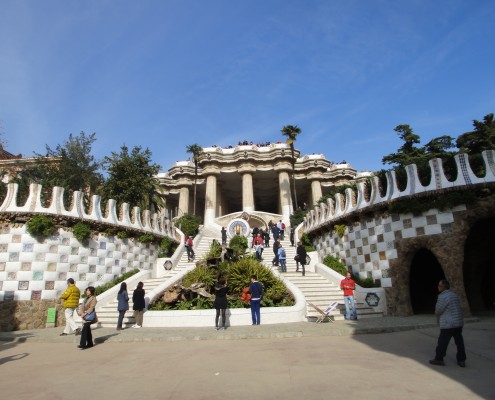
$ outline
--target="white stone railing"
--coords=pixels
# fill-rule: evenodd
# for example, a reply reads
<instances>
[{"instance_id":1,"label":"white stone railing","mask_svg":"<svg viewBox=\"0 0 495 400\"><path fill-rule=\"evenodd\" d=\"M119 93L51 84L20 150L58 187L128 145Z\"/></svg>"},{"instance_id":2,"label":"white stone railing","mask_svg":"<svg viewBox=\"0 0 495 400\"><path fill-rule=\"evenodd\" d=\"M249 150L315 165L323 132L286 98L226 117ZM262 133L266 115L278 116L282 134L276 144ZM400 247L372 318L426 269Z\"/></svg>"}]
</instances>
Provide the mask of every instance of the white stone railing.
<instances>
[{"instance_id":1,"label":"white stone railing","mask_svg":"<svg viewBox=\"0 0 495 400\"><path fill-rule=\"evenodd\" d=\"M431 172L431 179L429 185L423 186L419 178L416 164L406 166L407 184L405 190L399 191L395 171L388 171L386 176L387 182L387 191L383 196L379 189L380 185L378 177L373 177L371 181L371 192L367 201L365 194L366 184L360 181L357 185L357 194L351 189L346 189L345 197L341 194L337 194L334 199L328 199L326 204L322 203L309 211L303 222L304 232L310 232L337 219L357 211L362 211L366 208L400 198L426 192L485 183L495 182L495 150L487 150L482 152L486 172L484 177L477 177L472 171L467 154L459 154L454 157L457 169L457 176L455 181L450 181L446 178L443 168L442 159L438 158L429 161Z\"/></svg>"},{"instance_id":2,"label":"white stone railing","mask_svg":"<svg viewBox=\"0 0 495 400\"><path fill-rule=\"evenodd\" d=\"M69 211L65 209L63 198L64 188L58 187L53 188L51 200L48 207L43 206L41 200L42 185L31 183L27 200L22 206L17 204L18 190L18 185L10 182L6 196L0 208L0 213L46 214L80 219L84 221L102 223L145 232L160 236L167 236L175 240L180 239L175 229L174 224L168 217L167 209L161 216L155 213L151 215L149 210L141 211L140 207L133 207L131 215L129 204L123 203L120 208L120 218L117 209L117 202L112 199L108 200L106 213L101 211L101 197L97 195L92 196L88 211L84 210L83 193L79 191L74 191Z\"/></svg>"}]
</instances>

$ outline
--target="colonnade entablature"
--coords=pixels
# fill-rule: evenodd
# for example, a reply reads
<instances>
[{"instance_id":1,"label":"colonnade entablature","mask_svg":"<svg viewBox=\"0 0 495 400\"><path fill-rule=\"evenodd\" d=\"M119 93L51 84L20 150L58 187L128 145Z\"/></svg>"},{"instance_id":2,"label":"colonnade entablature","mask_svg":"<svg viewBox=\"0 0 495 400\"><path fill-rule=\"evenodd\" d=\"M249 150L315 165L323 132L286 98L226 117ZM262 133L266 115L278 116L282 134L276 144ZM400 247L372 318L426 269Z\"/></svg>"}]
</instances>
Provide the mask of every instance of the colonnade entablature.
<instances>
[{"instance_id":1,"label":"colonnade entablature","mask_svg":"<svg viewBox=\"0 0 495 400\"><path fill-rule=\"evenodd\" d=\"M305 232L309 233L332 225L337 221L350 216L354 213L363 212L376 206L383 205L401 198L432 192L486 184L495 182L495 150L487 150L482 152L482 156L486 171L483 177L476 176L471 168L468 154L458 154L454 157L456 166L457 175L455 181L449 181L444 173L442 159L438 158L429 160L429 165L431 172L431 179L428 185L423 185L419 179L417 166L412 164L405 167L407 179L405 190L399 190L395 171L387 171L386 177L387 185L386 193L381 195L379 177L373 176L370 180L371 191L367 194L367 183L361 179L357 183L357 193L350 189L346 189L345 196L341 194L335 195L334 199L327 199L327 203L321 203L309 211L304 220L303 224Z\"/></svg>"},{"instance_id":2,"label":"colonnade entablature","mask_svg":"<svg viewBox=\"0 0 495 400\"><path fill-rule=\"evenodd\" d=\"M101 208L101 197L93 194L87 212L84 205L84 194L80 191L75 191L72 196L71 204L67 210L64 205L64 187L53 187L50 203L47 207L43 206L41 197L42 189L41 184L30 184L28 198L23 205L18 205L18 185L10 182L7 186L7 193L0 207L0 213L31 214L38 214L51 215L95 223L108 224L119 228L136 230L162 237L167 236L174 240L180 240L174 225L169 216L167 209L162 214L152 213L148 210L142 210L138 207L133 207L131 212L129 204L123 203L117 211L117 201L113 199L107 201L105 213Z\"/></svg>"}]
</instances>

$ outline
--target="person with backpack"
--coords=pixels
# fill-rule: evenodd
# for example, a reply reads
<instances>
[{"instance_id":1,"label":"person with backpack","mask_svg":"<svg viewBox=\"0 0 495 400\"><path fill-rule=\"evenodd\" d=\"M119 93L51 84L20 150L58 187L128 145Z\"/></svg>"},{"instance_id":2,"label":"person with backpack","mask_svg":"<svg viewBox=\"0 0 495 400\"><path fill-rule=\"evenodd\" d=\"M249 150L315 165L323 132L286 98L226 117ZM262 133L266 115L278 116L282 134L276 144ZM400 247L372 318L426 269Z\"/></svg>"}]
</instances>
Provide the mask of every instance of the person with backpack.
<instances>
[{"instance_id":1,"label":"person with backpack","mask_svg":"<svg viewBox=\"0 0 495 400\"><path fill-rule=\"evenodd\" d=\"M278 259L280 264L281 270L281 272L287 272L286 265L286 253L284 248L283 247L282 243L279 243L278 254Z\"/></svg>"},{"instance_id":2,"label":"person with backpack","mask_svg":"<svg viewBox=\"0 0 495 400\"><path fill-rule=\"evenodd\" d=\"M256 276L252 275L250 278L251 282L248 293L251 294L250 305L251 305L252 325L260 325L260 304L262 299L263 291L263 286L257 280Z\"/></svg>"},{"instance_id":3,"label":"person with backpack","mask_svg":"<svg viewBox=\"0 0 495 400\"><path fill-rule=\"evenodd\" d=\"M266 228L265 232L264 233L264 245L267 249L270 245L269 246L270 237L270 233L269 228Z\"/></svg>"}]
</instances>

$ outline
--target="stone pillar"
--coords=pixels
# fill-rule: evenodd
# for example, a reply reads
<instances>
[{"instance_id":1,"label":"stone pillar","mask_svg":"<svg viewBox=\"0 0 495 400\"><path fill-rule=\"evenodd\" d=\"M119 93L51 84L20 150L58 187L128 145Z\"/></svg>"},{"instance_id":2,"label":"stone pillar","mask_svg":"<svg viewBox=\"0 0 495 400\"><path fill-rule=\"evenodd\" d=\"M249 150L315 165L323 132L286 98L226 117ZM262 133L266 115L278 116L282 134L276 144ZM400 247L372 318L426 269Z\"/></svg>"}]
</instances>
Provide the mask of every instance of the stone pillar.
<instances>
[{"instance_id":1,"label":"stone pillar","mask_svg":"<svg viewBox=\"0 0 495 400\"><path fill-rule=\"evenodd\" d=\"M220 217L221 216L225 214L225 204L222 192L222 187L217 182L216 201L217 201L216 216Z\"/></svg>"},{"instance_id":2,"label":"stone pillar","mask_svg":"<svg viewBox=\"0 0 495 400\"><path fill-rule=\"evenodd\" d=\"M289 224L290 215L292 212L292 202L291 195L289 174L285 171L281 171L279 174L279 185L281 213L283 217L283 220L288 227Z\"/></svg>"},{"instance_id":3,"label":"stone pillar","mask_svg":"<svg viewBox=\"0 0 495 400\"><path fill-rule=\"evenodd\" d=\"M311 183L312 203L311 205L313 205L317 204L317 202L322 196L321 184L320 181L316 180L313 180Z\"/></svg>"},{"instance_id":4,"label":"stone pillar","mask_svg":"<svg viewBox=\"0 0 495 400\"><path fill-rule=\"evenodd\" d=\"M217 200L217 177L214 175L208 175L206 179L206 188L205 203L205 207L204 224L206 225L215 221L216 216Z\"/></svg>"},{"instance_id":5,"label":"stone pillar","mask_svg":"<svg viewBox=\"0 0 495 400\"><path fill-rule=\"evenodd\" d=\"M254 211L254 203L253 184L252 173L244 173L242 176L242 201L243 211L248 213Z\"/></svg>"},{"instance_id":6,"label":"stone pillar","mask_svg":"<svg viewBox=\"0 0 495 400\"><path fill-rule=\"evenodd\" d=\"M180 188L179 198L178 215L180 217L189 212L189 190L187 187L184 187Z\"/></svg>"}]
</instances>

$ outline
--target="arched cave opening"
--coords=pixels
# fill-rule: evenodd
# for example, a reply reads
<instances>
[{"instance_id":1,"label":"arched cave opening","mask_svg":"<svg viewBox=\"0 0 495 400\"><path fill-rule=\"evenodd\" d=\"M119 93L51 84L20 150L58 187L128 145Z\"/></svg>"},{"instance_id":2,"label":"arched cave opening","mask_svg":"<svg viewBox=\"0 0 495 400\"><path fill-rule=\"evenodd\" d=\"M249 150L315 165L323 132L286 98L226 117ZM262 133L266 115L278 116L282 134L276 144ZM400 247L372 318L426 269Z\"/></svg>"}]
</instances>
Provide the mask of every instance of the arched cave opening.
<instances>
[{"instance_id":1,"label":"arched cave opening","mask_svg":"<svg viewBox=\"0 0 495 400\"><path fill-rule=\"evenodd\" d=\"M410 270L410 290L411 306L414 314L429 314L434 313L435 306L438 294L437 287L440 280L446 278L439 262L432 252L426 249L420 249L413 258Z\"/></svg>"},{"instance_id":2,"label":"arched cave opening","mask_svg":"<svg viewBox=\"0 0 495 400\"><path fill-rule=\"evenodd\" d=\"M465 243L463 272L466 295L472 312L480 311L495 310L495 229L494 231L495 218L491 218L479 221L473 226Z\"/></svg>"}]
</instances>

